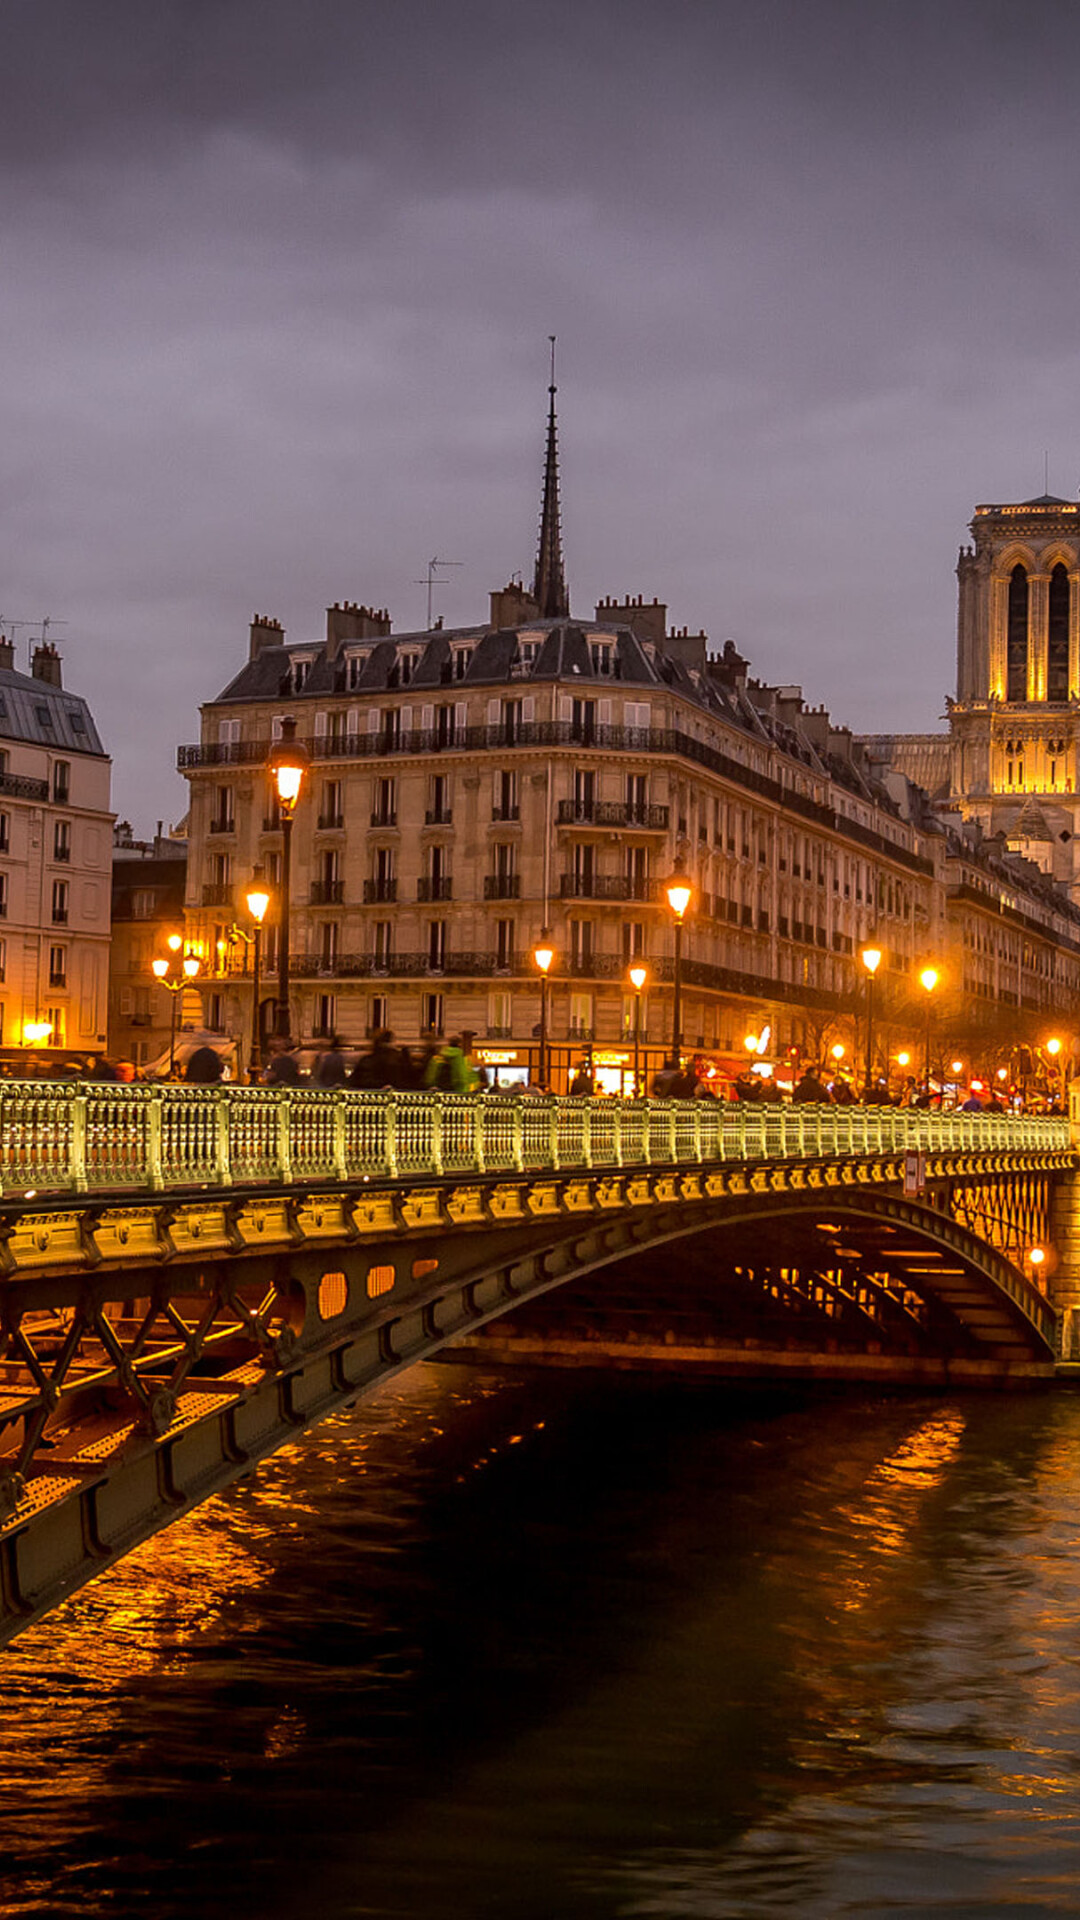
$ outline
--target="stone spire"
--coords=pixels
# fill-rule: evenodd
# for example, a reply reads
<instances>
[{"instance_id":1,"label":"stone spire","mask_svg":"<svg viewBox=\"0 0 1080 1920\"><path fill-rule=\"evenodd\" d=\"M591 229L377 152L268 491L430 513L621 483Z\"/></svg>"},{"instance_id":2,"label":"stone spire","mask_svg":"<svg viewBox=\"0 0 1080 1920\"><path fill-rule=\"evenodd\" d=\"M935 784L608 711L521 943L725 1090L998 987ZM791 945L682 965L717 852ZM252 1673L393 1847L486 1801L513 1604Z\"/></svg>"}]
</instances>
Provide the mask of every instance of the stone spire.
<instances>
[{"instance_id":1,"label":"stone spire","mask_svg":"<svg viewBox=\"0 0 1080 1920\"><path fill-rule=\"evenodd\" d=\"M559 499L556 421L555 336L551 336L551 382L549 388L549 413L544 488L538 549L533 592L541 619L553 619L569 616L569 602L563 569Z\"/></svg>"}]
</instances>

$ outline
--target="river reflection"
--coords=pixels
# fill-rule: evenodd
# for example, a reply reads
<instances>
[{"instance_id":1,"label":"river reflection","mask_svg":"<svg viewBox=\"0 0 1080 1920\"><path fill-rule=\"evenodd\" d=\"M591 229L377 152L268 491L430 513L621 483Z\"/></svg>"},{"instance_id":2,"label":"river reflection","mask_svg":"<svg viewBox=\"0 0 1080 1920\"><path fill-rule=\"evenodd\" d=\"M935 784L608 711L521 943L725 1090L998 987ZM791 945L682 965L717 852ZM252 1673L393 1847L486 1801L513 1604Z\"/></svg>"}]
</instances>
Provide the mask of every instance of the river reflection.
<instances>
[{"instance_id":1,"label":"river reflection","mask_svg":"<svg viewBox=\"0 0 1080 1920\"><path fill-rule=\"evenodd\" d=\"M579 1375L506 1376L419 1367L143 1548L10 1648L0 1664L0 1818L6 1915L446 1917L799 1916L1075 1912L1080 1751L1080 1398L783 1398Z\"/></svg>"}]
</instances>

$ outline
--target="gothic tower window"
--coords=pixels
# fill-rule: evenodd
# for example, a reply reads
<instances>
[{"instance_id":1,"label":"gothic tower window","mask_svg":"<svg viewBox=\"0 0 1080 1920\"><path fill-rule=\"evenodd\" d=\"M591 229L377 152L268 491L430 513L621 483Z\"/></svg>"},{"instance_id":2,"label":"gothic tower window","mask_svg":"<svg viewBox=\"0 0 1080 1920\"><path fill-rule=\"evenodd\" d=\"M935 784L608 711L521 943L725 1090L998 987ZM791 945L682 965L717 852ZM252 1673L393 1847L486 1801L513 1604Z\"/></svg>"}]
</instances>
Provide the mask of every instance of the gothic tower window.
<instances>
[{"instance_id":1,"label":"gothic tower window","mask_svg":"<svg viewBox=\"0 0 1080 1920\"><path fill-rule=\"evenodd\" d=\"M1050 701L1065 701L1068 697L1069 616L1070 586L1066 567L1059 562L1052 570L1049 587L1048 628L1048 664L1047 697Z\"/></svg>"},{"instance_id":2,"label":"gothic tower window","mask_svg":"<svg viewBox=\"0 0 1080 1920\"><path fill-rule=\"evenodd\" d=\"M1008 701L1025 701L1027 697L1028 621L1029 586L1027 574L1022 565L1016 564L1010 577L1008 595L1007 632L1007 674L1006 697Z\"/></svg>"}]
</instances>

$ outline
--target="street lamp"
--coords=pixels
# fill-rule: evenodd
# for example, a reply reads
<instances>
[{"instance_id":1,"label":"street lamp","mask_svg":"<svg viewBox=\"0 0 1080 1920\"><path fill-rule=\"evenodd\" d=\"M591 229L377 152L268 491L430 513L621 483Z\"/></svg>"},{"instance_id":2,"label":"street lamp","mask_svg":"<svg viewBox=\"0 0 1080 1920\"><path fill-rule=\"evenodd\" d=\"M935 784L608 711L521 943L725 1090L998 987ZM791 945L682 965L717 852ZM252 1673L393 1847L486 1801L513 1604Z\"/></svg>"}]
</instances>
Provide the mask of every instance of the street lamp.
<instances>
[{"instance_id":1,"label":"street lamp","mask_svg":"<svg viewBox=\"0 0 1080 1920\"><path fill-rule=\"evenodd\" d=\"M1060 1099L1063 1112L1067 1106L1066 1093L1066 1064L1063 1049L1063 1044L1060 1038L1053 1037L1046 1042L1046 1051L1060 1068Z\"/></svg>"},{"instance_id":2,"label":"street lamp","mask_svg":"<svg viewBox=\"0 0 1080 1920\"><path fill-rule=\"evenodd\" d=\"M541 989L538 1076L539 1086L546 1091L547 1007L548 974L555 957L554 949L551 944L549 931L545 928L541 932L540 938L533 952L533 960L539 972Z\"/></svg>"},{"instance_id":3,"label":"street lamp","mask_svg":"<svg viewBox=\"0 0 1080 1920\"><path fill-rule=\"evenodd\" d=\"M865 1091L869 1094L872 1084L873 1012L875 977L883 956L882 951L871 945L860 950L860 959L868 974L867 987L866 1047Z\"/></svg>"},{"instance_id":4,"label":"street lamp","mask_svg":"<svg viewBox=\"0 0 1080 1920\"><path fill-rule=\"evenodd\" d=\"M931 965L923 968L919 975L920 983L926 993L925 1044L925 1088L927 1109L930 1105L931 1093L931 1019L932 995L940 979L940 972Z\"/></svg>"},{"instance_id":5,"label":"street lamp","mask_svg":"<svg viewBox=\"0 0 1080 1920\"><path fill-rule=\"evenodd\" d=\"M253 869L252 879L245 896L248 911L254 923L253 940L253 1009L249 1080L250 1084L257 1084L262 1063L260 1015L260 969L262 924L269 906L270 895L265 883L261 865Z\"/></svg>"},{"instance_id":6,"label":"street lamp","mask_svg":"<svg viewBox=\"0 0 1080 1920\"><path fill-rule=\"evenodd\" d=\"M681 1063L681 961L683 921L693 895L692 883L685 877L677 874L667 882L664 889L668 904L675 918L673 1009L673 1022L671 1066L677 1070Z\"/></svg>"},{"instance_id":7,"label":"street lamp","mask_svg":"<svg viewBox=\"0 0 1080 1920\"><path fill-rule=\"evenodd\" d=\"M641 1093L639 1067L641 1026L641 996L648 977L647 970L643 965L638 964L629 968L629 978L635 992L634 1035L634 1096L639 1098Z\"/></svg>"},{"instance_id":8,"label":"street lamp","mask_svg":"<svg viewBox=\"0 0 1080 1920\"><path fill-rule=\"evenodd\" d=\"M177 957L182 943L179 935L169 936L167 943L172 952L172 958L160 957L151 961L152 971L159 983L167 989L172 997L170 1035L169 1076L174 1072L179 1005L182 992L197 976L200 968L200 960L196 954L185 953L181 962Z\"/></svg>"},{"instance_id":9,"label":"street lamp","mask_svg":"<svg viewBox=\"0 0 1080 1920\"><path fill-rule=\"evenodd\" d=\"M287 1048L290 1043L289 981L289 914L291 867L291 839L293 819L309 762L307 750L295 740L296 720L288 715L282 722L281 739L274 744L267 762L267 769L274 786L282 827L282 865L279 913L278 998L275 1019L275 1033Z\"/></svg>"}]
</instances>

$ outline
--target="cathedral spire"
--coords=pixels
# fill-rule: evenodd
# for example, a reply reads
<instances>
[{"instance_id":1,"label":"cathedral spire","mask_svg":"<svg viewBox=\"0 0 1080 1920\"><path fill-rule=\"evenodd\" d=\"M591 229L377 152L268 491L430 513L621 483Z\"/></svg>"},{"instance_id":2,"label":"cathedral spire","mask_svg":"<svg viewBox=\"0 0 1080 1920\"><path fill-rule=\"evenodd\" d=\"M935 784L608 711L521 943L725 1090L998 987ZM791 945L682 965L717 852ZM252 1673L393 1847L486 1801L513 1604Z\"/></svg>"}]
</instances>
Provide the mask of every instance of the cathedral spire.
<instances>
[{"instance_id":1,"label":"cathedral spire","mask_svg":"<svg viewBox=\"0 0 1080 1920\"><path fill-rule=\"evenodd\" d=\"M556 420L555 336L550 336L551 354L551 379L549 389L549 412L543 500L533 593L541 617L549 620L569 615L569 600L563 569L559 499Z\"/></svg>"}]
</instances>

